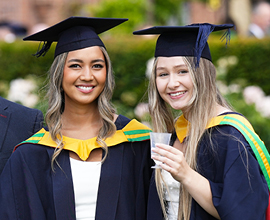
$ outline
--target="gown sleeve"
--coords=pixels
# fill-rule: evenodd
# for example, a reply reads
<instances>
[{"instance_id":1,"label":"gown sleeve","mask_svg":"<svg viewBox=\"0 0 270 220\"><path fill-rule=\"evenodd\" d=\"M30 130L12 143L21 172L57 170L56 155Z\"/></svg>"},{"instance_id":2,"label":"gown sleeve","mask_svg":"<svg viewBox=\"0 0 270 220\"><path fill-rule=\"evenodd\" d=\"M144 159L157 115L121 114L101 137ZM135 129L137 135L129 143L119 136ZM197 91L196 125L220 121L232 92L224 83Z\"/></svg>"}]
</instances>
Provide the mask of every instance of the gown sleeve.
<instances>
[{"instance_id":1,"label":"gown sleeve","mask_svg":"<svg viewBox=\"0 0 270 220\"><path fill-rule=\"evenodd\" d=\"M203 138L198 153L198 171L209 180L212 193L212 200L222 220L236 220L240 219L251 220L265 220L265 213L268 205L269 195L267 184L252 150L248 143L240 132L233 127L224 125L213 128L212 133L212 142L214 147L210 150L209 147L209 142L206 137ZM193 202L195 210L197 204Z\"/></svg>"}]
</instances>

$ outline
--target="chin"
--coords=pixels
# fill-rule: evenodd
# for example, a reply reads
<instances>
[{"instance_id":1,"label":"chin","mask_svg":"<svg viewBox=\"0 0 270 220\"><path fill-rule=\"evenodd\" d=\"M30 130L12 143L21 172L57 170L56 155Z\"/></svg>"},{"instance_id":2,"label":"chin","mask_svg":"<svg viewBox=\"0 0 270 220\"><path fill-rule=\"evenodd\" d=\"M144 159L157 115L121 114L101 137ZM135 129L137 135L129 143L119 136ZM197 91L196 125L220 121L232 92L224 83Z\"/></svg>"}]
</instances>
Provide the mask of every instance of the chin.
<instances>
[{"instance_id":1,"label":"chin","mask_svg":"<svg viewBox=\"0 0 270 220\"><path fill-rule=\"evenodd\" d=\"M175 110L182 110L184 108L177 106L175 106L171 105L171 107Z\"/></svg>"}]
</instances>

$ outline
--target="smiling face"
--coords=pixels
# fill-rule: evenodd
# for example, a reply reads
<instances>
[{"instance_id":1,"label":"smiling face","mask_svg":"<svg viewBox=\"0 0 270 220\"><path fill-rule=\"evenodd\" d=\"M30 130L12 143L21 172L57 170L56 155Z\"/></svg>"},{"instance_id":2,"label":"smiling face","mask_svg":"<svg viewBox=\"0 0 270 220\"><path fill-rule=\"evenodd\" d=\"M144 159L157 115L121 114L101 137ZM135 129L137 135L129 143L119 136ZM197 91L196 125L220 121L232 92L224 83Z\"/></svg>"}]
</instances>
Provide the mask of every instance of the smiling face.
<instances>
[{"instance_id":1,"label":"smiling face","mask_svg":"<svg viewBox=\"0 0 270 220\"><path fill-rule=\"evenodd\" d=\"M104 56L101 50L98 46L95 46L86 48L69 52L65 63L64 70L62 85L65 95L65 106L70 105L88 105L90 104L97 105L96 101L98 97L105 87L107 70Z\"/></svg>"},{"instance_id":2,"label":"smiling face","mask_svg":"<svg viewBox=\"0 0 270 220\"><path fill-rule=\"evenodd\" d=\"M166 102L173 108L177 110L182 110L183 114L190 101L193 95L193 84L189 70L182 57L180 56L173 57L158 57L156 68L156 83L157 89L162 99Z\"/></svg>"}]
</instances>

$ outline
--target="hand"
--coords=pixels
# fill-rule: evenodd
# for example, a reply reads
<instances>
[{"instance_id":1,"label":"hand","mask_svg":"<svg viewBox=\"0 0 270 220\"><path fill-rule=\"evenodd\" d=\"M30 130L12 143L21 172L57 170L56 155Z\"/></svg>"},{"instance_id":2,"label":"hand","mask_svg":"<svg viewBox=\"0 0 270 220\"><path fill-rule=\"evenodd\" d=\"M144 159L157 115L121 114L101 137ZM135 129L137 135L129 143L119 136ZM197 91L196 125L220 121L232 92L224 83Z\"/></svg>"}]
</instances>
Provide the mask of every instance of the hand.
<instances>
[{"instance_id":1,"label":"hand","mask_svg":"<svg viewBox=\"0 0 270 220\"><path fill-rule=\"evenodd\" d=\"M161 156L153 155L152 158L161 162L162 162L161 167L165 170L171 173L172 177L176 180L182 183L186 181L188 178L192 171L193 171L187 163L184 156L183 152L171 146L163 144L156 144L156 148L153 148L152 151L160 155Z\"/></svg>"},{"instance_id":2,"label":"hand","mask_svg":"<svg viewBox=\"0 0 270 220\"><path fill-rule=\"evenodd\" d=\"M163 144L156 144L156 147L151 150L161 156L152 156L152 158L161 162L162 162L161 167L165 170L171 173L174 179L178 181L183 185L193 198L197 201L199 205L215 218L220 219L219 215L213 204L212 199L212 193L210 187L209 181L204 177L191 168L187 163L184 156L183 152L171 146Z\"/></svg>"}]
</instances>

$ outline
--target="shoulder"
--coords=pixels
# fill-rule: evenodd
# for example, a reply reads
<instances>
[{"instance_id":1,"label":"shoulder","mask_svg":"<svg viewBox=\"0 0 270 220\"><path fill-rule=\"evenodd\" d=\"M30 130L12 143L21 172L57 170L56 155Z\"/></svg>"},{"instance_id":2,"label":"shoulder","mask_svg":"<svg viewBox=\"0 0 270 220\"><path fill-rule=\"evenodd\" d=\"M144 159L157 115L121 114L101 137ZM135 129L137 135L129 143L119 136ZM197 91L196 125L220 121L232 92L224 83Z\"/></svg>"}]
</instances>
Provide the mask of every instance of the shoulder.
<instances>
[{"instance_id":1,"label":"shoulder","mask_svg":"<svg viewBox=\"0 0 270 220\"><path fill-rule=\"evenodd\" d=\"M51 159L50 159L55 149L50 147L38 144L24 143L17 147L15 151L12 154L10 158L11 162L19 165L21 162L29 164L37 164L50 163Z\"/></svg>"},{"instance_id":2,"label":"shoulder","mask_svg":"<svg viewBox=\"0 0 270 220\"><path fill-rule=\"evenodd\" d=\"M9 111L14 112L18 112L18 111L29 114L42 114L42 112L40 110L27 107L22 105L8 100L1 97L0 98L0 105L2 106L6 106L3 108L7 108Z\"/></svg>"},{"instance_id":3,"label":"shoulder","mask_svg":"<svg viewBox=\"0 0 270 220\"><path fill-rule=\"evenodd\" d=\"M118 115L117 120L116 118L115 124L117 128L117 130L119 130L125 127L125 126L132 120L122 115Z\"/></svg>"},{"instance_id":4,"label":"shoulder","mask_svg":"<svg viewBox=\"0 0 270 220\"><path fill-rule=\"evenodd\" d=\"M212 120L214 122L212 126L209 126L212 133L219 133L222 135L222 132L224 132L223 134L227 134L236 135L238 136L245 133L250 133L255 134L255 132L250 122L242 114L235 112L230 112L220 115Z\"/></svg>"},{"instance_id":5,"label":"shoulder","mask_svg":"<svg viewBox=\"0 0 270 220\"><path fill-rule=\"evenodd\" d=\"M28 178L35 178L39 179L39 182L42 178L45 182L48 176L46 175L50 173L51 165L51 156L53 153L54 149L42 145L34 144L23 144L19 147L12 153L3 170L3 177L5 172L12 172L16 178L15 181L17 181L23 176L28 176ZM44 180L43 177L47 177Z\"/></svg>"},{"instance_id":6,"label":"shoulder","mask_svg":"<svg viewBox=\"0 0 270 220\"><path fill-rule=\"evenodd\" d=\"M213 125L209 127L203 136L201 140L201 146L212 146L212 150L221 152L236 151L239 155L239 150L241 151L246 150L247 146L249 149L249 144L246 138L246 134L251 135L256 135L251 125L247 119L242 115L238 113L234 112L230 112L221 115L217 117L217 121L213 123Z\"/></svg>"},{"instance_id":7,"label":"shoulder","mask_svg":"<svg viewBox=\"0 0 270 220\"><path fill-rule=\"evenodd\" d=\"M253 129L250 123L242 114L235 112L229 112L218 116L217 118L219 118L219 122L212 127L209 128L207 133L211 135L211 139L217 142L220 144L224 143L225 144L229 142L246 142L244 135L244 131L249 132L247 131L252 132L254 133Z\"/></svg>"},{"instance_id":8,"label":"shoulder","mask_svg":"<svg viewBox=\"0 0 270 220\"><path fill-rule=\"evenodd\" d=\"M117 130L120 130L129 127L127 128L134 129L144 129L148 130L149 133L152 130L149 127L140 122L135 119L132 119L132 120L122 115L119 115L116 121L115 120L115 124L117 128Z\"/></svg>"},{"instance_id":9,"label":"shoulder","mask_svg":"<svg viewBox=\"0 0 270 220\"><path fill-rule=\"evenodd\" d=\"M50 149L54 151L55 148L51 148L51 147L39 144L31 143L27 142L23 142L25 143L22 143L15 148L14 153L17 152L19 152L21 154L35 154L40 152L44 152Z\"/></svg>"},{"instance_id":10,"label":"shoulder","mask_svg":"<svg viewBox=\"0 0 270 220\"><path fill-rule=\"evenodd\" d=\"M230 125L224 125L220 126L217 126L212 128L210 132L211 141L214 147L214 149L221 151L237 151L239 154L239 150L242 151L249 147L249 144L245 138L244 134L234 127ZM205 137L204 140L204 144L209 144L209 139Z\"/></svg>"}]
</instances>

